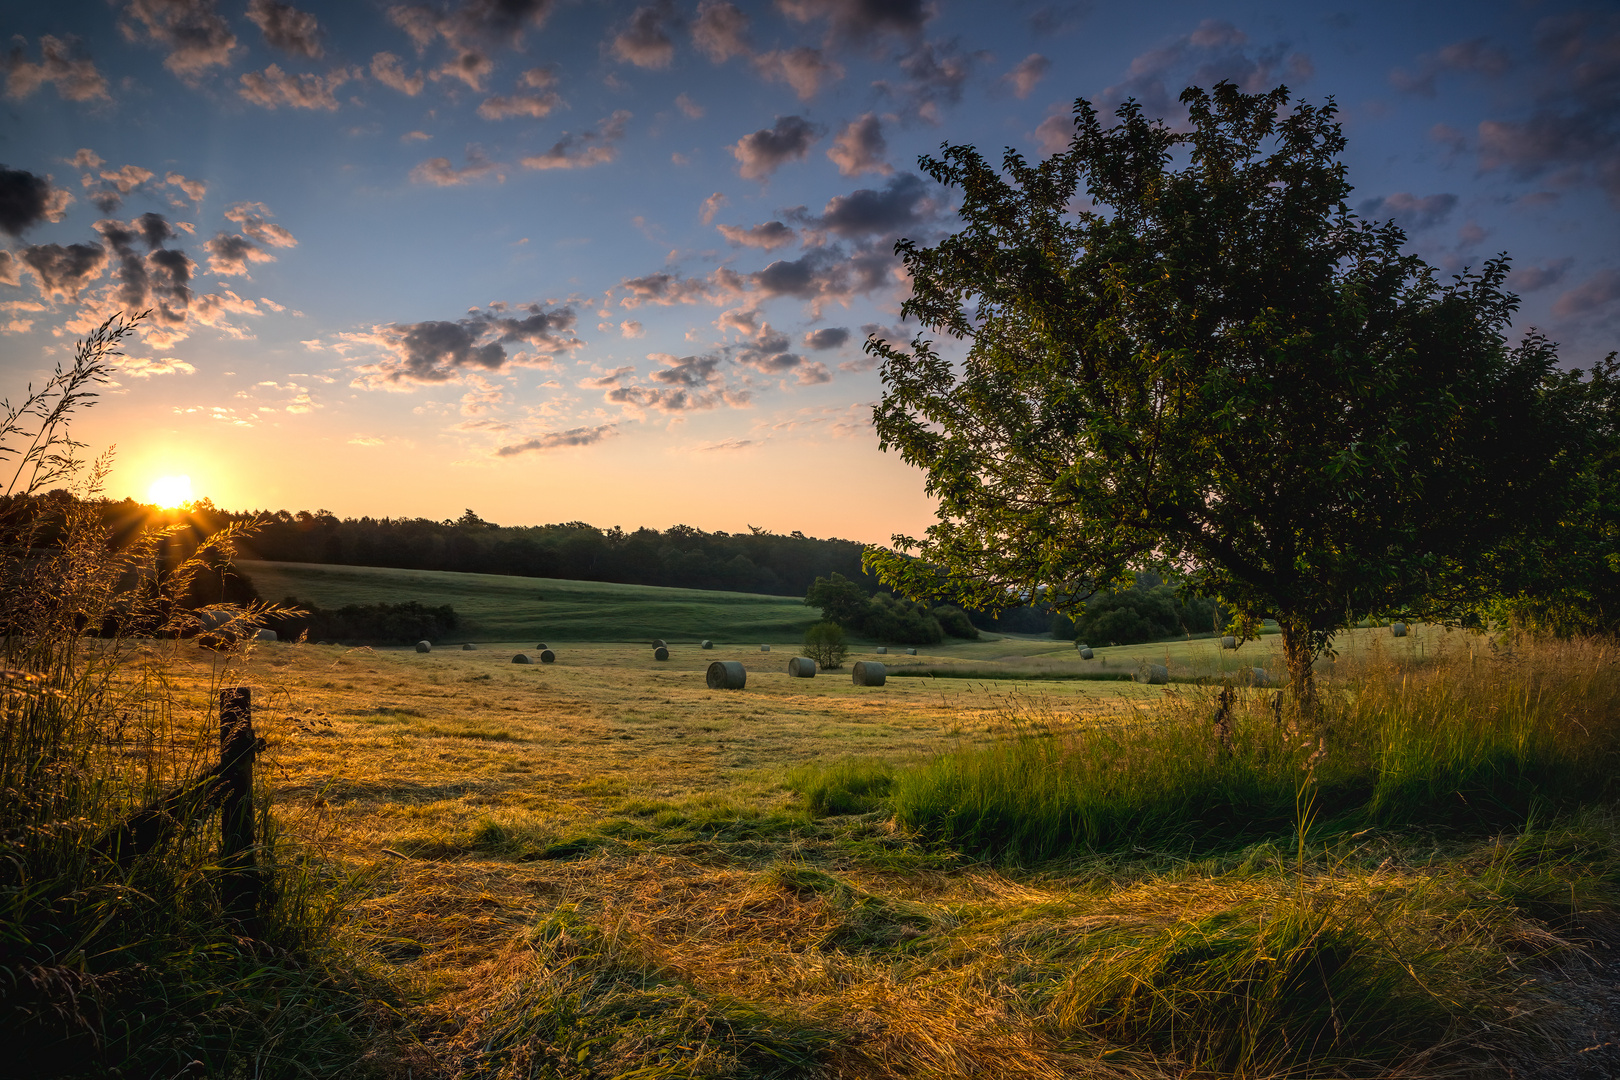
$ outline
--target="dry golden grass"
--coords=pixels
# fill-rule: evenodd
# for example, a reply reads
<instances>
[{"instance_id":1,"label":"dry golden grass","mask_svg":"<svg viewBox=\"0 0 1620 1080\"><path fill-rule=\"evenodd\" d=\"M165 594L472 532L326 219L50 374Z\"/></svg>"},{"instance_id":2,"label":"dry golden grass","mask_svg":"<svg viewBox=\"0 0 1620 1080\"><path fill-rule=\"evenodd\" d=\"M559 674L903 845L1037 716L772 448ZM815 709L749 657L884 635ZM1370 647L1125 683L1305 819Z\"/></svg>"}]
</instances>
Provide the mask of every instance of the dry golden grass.
<instances>
[{"instance_id":1,"label":"dry golden grass","mask_svg":"<svg viewBox=\"0 0 1620 1080\"><path fill-rule=\"evenodd\" d=\"M1477 901L1472 885L1365 849L1291 873L1286 851L1244 867L1225 864L1066 864L1034 874L996 869L910 848L878 814L818 823L801 814L783 778L793 765L849 755L902 764L1003 731L1011 700L1038 696L1048 723L1085 725L1151 713L1168 689L1115 682L987 683L966 679L893 679L882 689L855 688L844 671L794 681L784 671L790 652L736 655L751 668L744 692L708 691L703 667L732 654L686 647L659 664L646 646L554 643L557 665L512 665L519 644L430 653L274 643L230 660L178 643L169 669L179 706L201 712L216 685L254 686L256 727L269 740L263 775L286 833L359 877L351 937L397 985L414 988L426 1047L408 1062L414 1076L609 1076L634 1064L652 1075L755 1075L725 1055L719 1020L690 1021L713 1038L656 1055L628 1036L608 1047L583 1042L573 1071L547 1072L533 1055L577 1045L538 1039L520 1053L496 1055L500 1026L536 994L563 994L590 970L637 971L696 996L711 1013L729 1002L833 1034L817 1060L824 1074L853 1077L1156 1077L1215 1075L1198 1063L1103 1038L1083 1020L1073 942L1122 927L1148 939L1237 913L1262 920L1299 907L1388 936L1397 956L1445 947L1451 969L1489 972L1495 988L1513 981L1502 956L1534 980L1581 955L1577 945L1501 903ZM599 936L573 953L535 935L560 913ZM1337 1066L1319 1075L1424 1075L1436 1062L1424 1057L1399 1068ZM1505 1024L1513 1018L1485 991L1470 1008L1482 1023ZM1376 648L1357 647L1340 665L1378 663ZM1478 1054L1446 1060L1491 1073Z\"/></svg>"}]
</instances>

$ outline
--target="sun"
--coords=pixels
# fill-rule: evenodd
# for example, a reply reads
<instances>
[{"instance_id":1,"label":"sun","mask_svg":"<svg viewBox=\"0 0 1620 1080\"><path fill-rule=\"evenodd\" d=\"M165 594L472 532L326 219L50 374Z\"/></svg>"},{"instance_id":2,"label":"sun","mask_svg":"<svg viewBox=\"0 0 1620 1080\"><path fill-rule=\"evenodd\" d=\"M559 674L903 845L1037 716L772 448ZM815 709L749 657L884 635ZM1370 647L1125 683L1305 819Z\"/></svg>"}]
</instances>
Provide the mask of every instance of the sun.
<instances>
[{"instance_id":1,"label":"sun","mask_svg":"<svg viewBox=\"0 0 1620 1080\"><path fill-rule=\"evenodd\" d=\"M151 484L148 491L148 499L151 503L164 508L176 508L194 500L191 478L187 475L161 477Z\"/></svg>"}]
</instances>

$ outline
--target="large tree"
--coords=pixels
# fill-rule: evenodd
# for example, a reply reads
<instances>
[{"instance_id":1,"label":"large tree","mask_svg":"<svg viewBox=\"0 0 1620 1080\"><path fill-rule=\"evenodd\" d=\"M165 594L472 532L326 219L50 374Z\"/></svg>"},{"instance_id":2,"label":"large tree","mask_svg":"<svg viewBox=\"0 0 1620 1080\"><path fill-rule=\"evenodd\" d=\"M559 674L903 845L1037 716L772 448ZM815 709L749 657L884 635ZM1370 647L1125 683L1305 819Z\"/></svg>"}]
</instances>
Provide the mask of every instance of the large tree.
<instances>
[{"instance_id":1,"label":"large tree","mask_svg":"<svg viewBox=\"0 0 1620 1080\"><path fill-rule=\"evenodd\" d=\"M1503 289L1505 257L1447 282L1405 246L1401 229L1360 220L1351 211L1336 107L1291 100L1286 88L1250 96L1225 83L1181 95L1191 119L1185 132L1147 118L1132 101L1106 129L1085 99L1076 102L1070 147L1036 164L1009 150L998 172L971 146L949 146L921 167L959 193L962 228L935 246L897 245L914 287L902 310L925 327L908 348L873 339L886 392L873 414L881 442L924 470L940 519L921 539L895 536L895 551L870 550L867 564L899 591L934 596L946 582L964 604L992 608L1031 594L1068 610L1133 569L1158 566L1245 617L1277 620L1293 686L1303 708L1314 712L1312 664L1336 631L1371 613L1463 611L1490 589L1493 552L1551 503L1566 427L1542 390L1555 371L1555 348L1534 333L1513 346L1504 339L1517 300ZM939 349L929 332L969 343Z\"/></svg>"}]
</instances>

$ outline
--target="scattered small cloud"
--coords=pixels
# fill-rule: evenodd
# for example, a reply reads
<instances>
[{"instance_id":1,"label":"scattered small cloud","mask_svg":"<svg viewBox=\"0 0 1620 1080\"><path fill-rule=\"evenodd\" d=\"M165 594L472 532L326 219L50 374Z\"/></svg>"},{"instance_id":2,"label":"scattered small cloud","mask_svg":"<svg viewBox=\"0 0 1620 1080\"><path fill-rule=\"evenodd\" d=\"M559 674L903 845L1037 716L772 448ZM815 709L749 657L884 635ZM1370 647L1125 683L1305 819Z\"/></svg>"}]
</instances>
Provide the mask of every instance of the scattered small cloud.
<instances>
[{"instance_id":1,"label":"scattered small cloud","mask_svg":"<svg viewBox=\"0 0 1620 1080\"><path fill-rule=\"evenodd\" d=\"M812 123L797 115L778 116L773 127L758 130L740 139L732 148L733 155L739 163L739 172L745 179L766 179L789 160L804 160L810 147L822 133L820 126Z\"/></svg>"},{"instance_id":2,"label":"scattered small cloud","mask_svg":"<svg viewBox=\"0 0 1620 1080\"><path fill-rule=\"evenodd\" d=\"M509 457L532 452L541 452L557 449L590 446L619 434L619 424L615 422L589 427L577 427L561 431L549 432L526 440L522 442L499 447L494 453L499 457Z\"/></svg>"},{"instance_id":3,"label":"scattered small cloud","mask_svg":"<svg viewBox=\"0 0 1620 1080\"><path fill-rule=\"evenodd\" d=\"M78 102L111 100L107 83L75 38L60 39L49 35L40 37L40 61L29 60L25 40L19 38L3 64L6 74L6 96L16 100L27 99L43 85L52 85L61 99Z\"/></svg>"},{"instance_id":4,"label":"scattered small cloud","mask_svg":"<svg viewBox=\"0 0 1620 1080\"><path fill-rule=\"evenodd\" d=\"M874 113L866 113L848 123L835 137L832 147L827 150L827 157L837 165L842 176L851 177L868 172L884 175L892 173L893 169L885 160L887 146L879 119Z\"/></svg>"},{"instance_id":5,"label":"scattered small cloud","mask_svg":"<svg viewBox=\"0 0 1620 1080\"><path fill-rule=\"evenodd\" d=\"M680 22L671 0L657 0L657 2L638 7L632 14L625 27L613 37L610 48L611 54L618 59L646 69L660 69L669 67L674 55L674 44L669 30Z\"/></svg>"},{"instance_id":6,"label":"scattered small cloud","mask_svg":"<svg viewBox=\"0 0 1620 1080\"><path fill-rule=\"evenodd\" d=\"M410 177L413 182L429 184L441 187L459 186L493 176L499 181L504 181L505 175L502 166L487 159L479 146L469 146L466 152L466 164L458 169L447 157L436 157L422 162L411 170Z\"/></svg>"},{"instance_id":7,"label":"scattered small cloud","mask_svg":"<svg viewBox=\"0 0 1620 1080\"><path fill-rule=\"evenodd\" d=\"M310 59L320 59L324 54L319 23L314 15L277 0L250 0L246 13L249 20L258 25L268 44L284 52Z\"/></svg>"},{"instance_id":8,"label":"scattered small cloud","mask_svg":"<svg viewBox=\"0 0 1620 1080\"><path fill-rule=\"evenodd\" d=\"M794 243L797 239L797 232L791 227L775 220L746 228L721 224L718 229L732 245L737 246L758 248L767 251Z\"/></svg>"},{"instance_id":9,"label":"scattered small cloud","mask_svg":"<svg viewBox=\"0 0 1620 1080\"><path fill-rule=\"evenodd\" d=\"M573 133L567 133L551 147L542 153L521 158L521 164L529 168L541 170L587 168L611 162L617 155L617 143L623 138L626 124L633 114L625 110L618 110L598 124L595 128Z\"/></svg>"},{"instance_id":10,"label":"scattered small cloud","mask_svg":"<svg viewBox=\"0 0 1620 1080\"><path fill-rule=\"evenodd\" d=\"M721 0L701 0L692 29L693 44L715 64L723 63L732 57L752 55L753 49L748 39L748 18L735 4Z\"/></svg>"},{"instance_id":11,"label":"scattered small cloud","mask_svg":"<svg viewBox=\"0 0 1620 1080\"><path fill-rule=\"evenodd\" d=\"M728 199L723 193L715 192L701 203L700 216L703 225L710 225L717 211L728 203Z\"/></svg>"},{"instance_id":12,"label":"scattered small cloud","mask_svg":"<svg viewBox=\"0 0 1620 1080\"><path fill-rule=\"evenodd\" d=\"M792 88L799 99L806 102L814 98L824 83L841 79L844 73L842 66L825 55L821 49L800 46L785 50L776 50L758 55L753 60L754 69L766 81L784 82Z\"/></svg>"},{"instance_id":13,"label":"scattered small cloud","mask_svg":"<svg viewBox=\"0 0 1620 1080\"><path fill-rule=\"evenodd\" d=\"M1523 293L1533 292L1556 284L1563 280L1575 261L1571 256L1550 261L1540 266L1529 264L1514 268L1510 273L1507 280L1508 287L1516 292Z\"/></svg>"},{"instance_id":14,"label":"scattered small cloud","mask_svg":"<svg viewBox=\"0 0 1620 1080\"><path fill-rule=\"evenodd\" d=\"M1385 197L1376 197L1363 202L1358 209L1362 217L1393 221L1408 233L1419 232L1439 224L1448 217L1459 201L1455 194L1442 193L1420 198L1408 192L1398 192Z\"/></svg>"},{"instance_id":15,"label":"scattered small cloud","mask_svg":"<svg viewBox=\"0 0 1620 1080\"><path fill-rule=\"evenodd\" d=\"M295 108L335 111L339 106L333 91L359 73L346 68L335 69L325 76L307 73L294 75L283 71L277 64L270 64L262 73L248 72L241 75L238 93L245 100L272 110L282 105Z\"/></svg>"},{"instance_id":16,"label":"scattered small cloud","mask_svg":"<svg viewBox=\"0 0 1620 1080\"><path fill-rule=\"evenodd\" d=\"M808 332L804 336L804 345L811 350L822 351L841 348L849 341L850 332L847 328L839 327L830 327Z\"/></svg>"},{"instance_id":17,"label":"scattered small cloud","mask_svg":"<svg viewBox=\"0 0 1620 1080\"><path fill-rule=\"evenodd\" d=\"M1389 82L1397 91L1433 98L1436 93L1436 79L1442 72L1455 71L1476 73L1491 79L1498 78L1512 68L1511 60L1505 50L1490 44L1481 36L1449 45L1436 52L1422 55L1414 72L1399 67L1390 71Z\"/></svg>"},{"instance_id":18,"label":"scattered small cloud","mask_svg":"<svg viewBox=\"0 0 1620 1080\"><path fill-rule=\"evenodd\" d=\"M1017 99L1027 99L1039 82L1043 79L1050 69L1051 61L1040 53L1031 53L1016 65L1002 78L1002 82L1008 86Z\"/></svg>"},{"instance_id":19,"label":"scattered small cloud","mask_svg":"<svg viewBox=\"0 0 1620 1080\"><path fill-rule=\"evenodd\" d=\"M687 93L680 93L674 101L680 112L689 119L698 119L705 115L705 109L693 100Z\"/></svg>"},{"instance_id":20,"label":"scattered small cloud","mask_svg":"<svg viewBox=\"0 0 1620 1080\"><path fill-rule=\"evenodd\" d=\"M1553 306L1553 313L1560 318L1570 318L1587 314L1610 306L1620 299L1620 270L1610 268L1597 271L1576 287L1563 293Z\"/></svg>"},{"instance_id":21,"label":"scattered small cloud","mask_svg":"<svg viewBox=\"0 0 1620 1080\"><path fill-rule=\"evenodd\" d=\"M388 52L378 52L373 57L370 68L371 76L381 83L409 96L413 97L420 93L425 85L426 80L420 69L413 75L406 75L401 59L396 55Z\"/></svg>"},{"instance_id":22,"label":"scattered small cloud","mask_svg":"<svg viewBox=\"0 0 1620 1080\"><path fill-rule=\"evenodd\" d=\"M211 67L228 65L237 46L237 39L217 10L215 0L125 0L119 28L128 41L147 41L169 49L163 65L176 75L192 81Z\"/></svg>"}]
</instances>

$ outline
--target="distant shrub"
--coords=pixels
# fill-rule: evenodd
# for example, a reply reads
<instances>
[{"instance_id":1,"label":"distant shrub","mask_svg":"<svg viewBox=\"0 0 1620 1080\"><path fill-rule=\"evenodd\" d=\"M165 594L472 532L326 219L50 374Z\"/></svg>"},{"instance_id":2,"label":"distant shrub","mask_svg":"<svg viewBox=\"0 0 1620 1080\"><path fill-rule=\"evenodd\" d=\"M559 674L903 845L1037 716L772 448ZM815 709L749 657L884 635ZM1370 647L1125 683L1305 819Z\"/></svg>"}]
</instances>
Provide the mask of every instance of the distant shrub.
<instances>
[{"instance_id":1,"label":"distant shrub","mask_svg":"<svg viewBox=\"0 0 1620 1080\"><path fill-rule=\"evenodd\" d=\"M458 617L450 605L427 607L416 601L394 604L349 605L338 609L324 609L288 596L285 606L305 609L306 615L286 617L265 623L284 640L296 640L306 633L309 640L333 640L348 643L408 644L423 639L431 640L444 637L458 626Z\"/></svg>"},{"instance_id":2,"label":"distant shrub","mask_svg":"<svg viewBox=\"0 0 1620 1080\"><path fill-rule=\"evenodd\" d=\"M813 625L807 630L804 639L805 654L815 661L819 668L826 670L835 670L841 667L847 653L846 637L843 629L834 622L824 621Z\"/></svg>"},{"instance_id":3,"label":"distant shrub","mask_svg":"<svg viewBox=\"0 0 1620 1080\"><path fill-rule=\"evenodd\" d=\"M867 605L864 628L865 635L882 641L906 644L937 644L943 640L944 632L938 619L933 616L926 605L902 599L886 593L879 593Z\"/></svg>"},{"instance_id":4,"label":"distant shrub","mask_svg":"<svg viewBox=\"0 0 1620 1080\"><path fill-rule=\"evenodd\" d=\"M974 626L968 615L960 608L950 605L938 605L932 609L931 614L939 623L944 633L952 637L975 640L980 636L978 628Z\"/></svg>"},{"instance_id":5,"label":"distant shrub","mask_svg":"<svg viewBox=\"0 0 1620 1080\"><path fill-rule=\"evenodd\" d=\"M1172 586L1158 583L1150 585L1143 584L1098 596L1087 602L1084 613L1071 624L1071 633L1060 635L1056 617L1053 624L1052 634L1093 644L1135 644L1170 637L1212 631L1217 614L1213 601L1198 597L1181 598Z\"/></svg>"}]
</instances>

